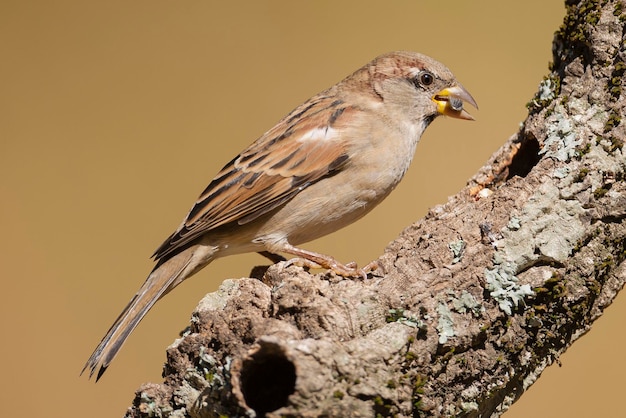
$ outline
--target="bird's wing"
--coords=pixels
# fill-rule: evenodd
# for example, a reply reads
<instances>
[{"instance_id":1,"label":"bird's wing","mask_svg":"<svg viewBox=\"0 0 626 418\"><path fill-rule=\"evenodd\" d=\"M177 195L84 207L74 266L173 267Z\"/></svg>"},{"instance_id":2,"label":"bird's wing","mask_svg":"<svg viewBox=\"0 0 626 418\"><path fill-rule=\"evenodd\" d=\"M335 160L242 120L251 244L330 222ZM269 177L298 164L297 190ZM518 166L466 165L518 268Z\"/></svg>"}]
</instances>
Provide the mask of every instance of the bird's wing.
<instances>
[{"instance_id":1,"label":"bird's wing","mask_svg":"<svg viewBox=\"0 0 626 418\"><path fill-rule=\"evenodd\" d=\"M293 198L296 194L317 181L341 170L349 161L345 141L340 140L341 132L338 128L347 126L361 111L327 95L321 95L313 98L297 108L224 167L216 176L200 196L182 224L152 255L157 259L167 256L209 231L230 223L245 224L273 210Z\"/></svg>"}]
</instances>

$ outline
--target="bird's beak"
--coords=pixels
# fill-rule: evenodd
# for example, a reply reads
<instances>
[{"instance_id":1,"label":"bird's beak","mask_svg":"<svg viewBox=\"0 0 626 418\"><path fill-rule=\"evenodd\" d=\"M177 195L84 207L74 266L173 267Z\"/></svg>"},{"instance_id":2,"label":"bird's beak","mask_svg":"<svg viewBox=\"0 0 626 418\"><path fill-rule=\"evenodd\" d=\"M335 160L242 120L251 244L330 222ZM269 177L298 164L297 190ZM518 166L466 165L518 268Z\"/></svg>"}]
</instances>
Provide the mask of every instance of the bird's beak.
<instances>
[{"instance_id":1,"label":"bird's beak","mask_svg":"<svg viewBox=\"0 0 626 418\"><path fill-rule=\"evenodd\" d=\"M463 102L467 102L477 109L478 107L471 94L460 85L457 85L452 87L446 88L440 91L431 98L437 105L437 110L439 114L461 119L470 120L474 120L474 118L467 112L463 109Z\"/></svg>"}]
</instances>

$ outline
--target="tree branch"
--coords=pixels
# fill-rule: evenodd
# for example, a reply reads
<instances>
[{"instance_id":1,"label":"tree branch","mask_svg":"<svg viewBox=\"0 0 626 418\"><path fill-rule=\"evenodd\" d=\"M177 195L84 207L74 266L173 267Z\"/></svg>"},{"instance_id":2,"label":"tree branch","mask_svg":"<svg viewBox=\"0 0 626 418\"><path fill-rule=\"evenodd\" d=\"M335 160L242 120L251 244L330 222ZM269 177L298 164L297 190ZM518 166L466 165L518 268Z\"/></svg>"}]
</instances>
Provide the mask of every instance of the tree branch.
<instances>
[{"instance_id":1,"label":"tree branch","mask_svg":"<svg viewBox=\"0 0 626 418\"><path fill-rule=\"evenodd\" d=\"M626 191L623 123L626 101L623 96L625 64L624 37L625 1L567 1L567 15L554 40L554 64L528 106L530 114L522 126L456 196L407 229L380 256L381 269L367 280L348 280L327 272L315 275L280 262L255 279L229 280L201 301L184 336L168 348L163 384L145 384L139 389L126 417L161 416L194 417L243 416L363 416L419 417L424 416L499 416L600 316L626 281Z\"/></svg>"}]
</instances>

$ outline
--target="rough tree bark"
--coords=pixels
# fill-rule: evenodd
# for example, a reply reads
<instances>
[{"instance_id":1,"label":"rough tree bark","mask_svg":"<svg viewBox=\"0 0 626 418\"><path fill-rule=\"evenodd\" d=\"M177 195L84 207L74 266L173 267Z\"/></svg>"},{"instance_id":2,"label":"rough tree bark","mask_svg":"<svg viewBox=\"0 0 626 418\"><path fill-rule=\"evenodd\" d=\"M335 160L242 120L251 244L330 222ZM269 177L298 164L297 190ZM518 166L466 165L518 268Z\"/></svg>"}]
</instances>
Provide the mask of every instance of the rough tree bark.
<instances>
[{"instance_id":1,"label":"rough tree bark","mask_svg":"<svg viewBox=\"0 0 626 418\"><path fill-rule=\"evenodd\" d=\"M226 280L217 292L207 295L195 310L189 330L168 349L163 384L143 384L126 417L311 416L345 417L500 416L546 368L583 333L611 302L626 281L626 161L624 148L626 99L623 93L626 67L625 24L626 1L567 1L567 15L554 40L554 63L528 106L529 116L523 125L469 182L466 188L404 231L379 258L382 269L367 280L347 280L330 273L311 274L298 267L275 264L257 279Z\"/></svg>"}]
</instances>

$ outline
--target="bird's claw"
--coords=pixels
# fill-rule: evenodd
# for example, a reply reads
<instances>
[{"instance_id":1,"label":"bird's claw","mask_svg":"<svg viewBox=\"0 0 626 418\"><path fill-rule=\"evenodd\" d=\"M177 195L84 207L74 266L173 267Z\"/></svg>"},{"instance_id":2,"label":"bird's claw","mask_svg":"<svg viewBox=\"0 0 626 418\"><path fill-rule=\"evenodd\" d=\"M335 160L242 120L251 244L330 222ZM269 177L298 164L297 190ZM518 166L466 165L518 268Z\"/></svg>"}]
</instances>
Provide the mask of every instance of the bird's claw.
<instances>
[{"instance_id":1,"label":"bird's claw","mask_svg":"<svg viewBox=\"0 0 626 418\"><path fill-rule=\"evenodd\" d=\"M343 264L333 259L333 260L326 265L301 257L297 257L288 260L285 262L284 267L288 267L293 265L298 267L318 269L323 268L333 271L336 274L343 277L360 277L364 279L368 279L368 274L373 271L379 269L380 266L377 260L372 261L362 268L359 268L356 262L351 262Z\"/></svg>"}]
</instances>

